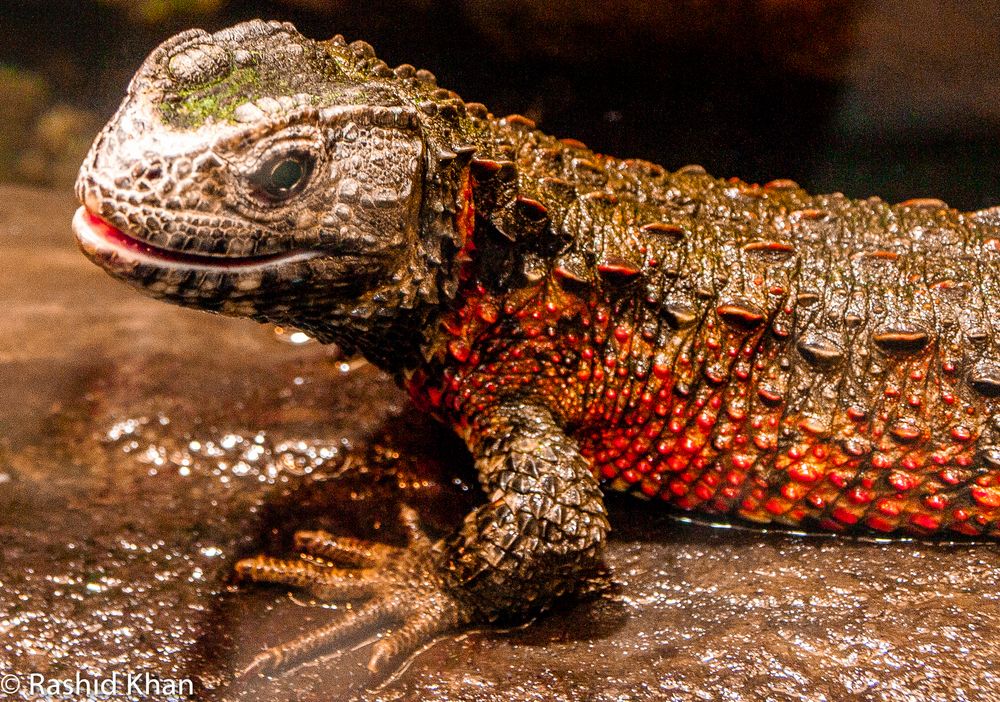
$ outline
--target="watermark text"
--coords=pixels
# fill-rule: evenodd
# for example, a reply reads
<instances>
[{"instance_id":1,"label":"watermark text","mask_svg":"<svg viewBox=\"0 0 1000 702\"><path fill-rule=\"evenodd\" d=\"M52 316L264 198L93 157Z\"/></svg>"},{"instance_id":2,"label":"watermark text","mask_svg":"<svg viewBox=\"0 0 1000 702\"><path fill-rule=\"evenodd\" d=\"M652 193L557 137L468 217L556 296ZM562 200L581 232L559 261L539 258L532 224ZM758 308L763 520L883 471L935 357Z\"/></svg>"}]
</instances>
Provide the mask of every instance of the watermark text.
<instances>
[{"instance_id":1,"label":"watermark text","mask_svg":"<svg viewBox=\"0 0 1000 702\"><path fill-rule=\"evenodd\" d=\"M147 672L132 673L114 671L103 677L91 677L78 672L70 677L50 677L41 673L0 673L0 699L93 700L136 699L177 700L188 699L194 695L194 680L187 678L166 678Z\"/></svg>"}]
</instances>

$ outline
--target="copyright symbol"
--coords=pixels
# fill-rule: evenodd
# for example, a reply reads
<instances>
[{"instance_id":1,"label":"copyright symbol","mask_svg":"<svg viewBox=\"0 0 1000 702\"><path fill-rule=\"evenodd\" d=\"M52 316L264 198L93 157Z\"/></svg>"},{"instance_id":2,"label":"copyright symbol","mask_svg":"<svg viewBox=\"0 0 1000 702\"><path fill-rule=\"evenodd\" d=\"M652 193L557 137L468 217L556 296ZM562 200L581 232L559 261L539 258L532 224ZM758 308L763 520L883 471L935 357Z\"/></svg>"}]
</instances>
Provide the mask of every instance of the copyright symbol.
<instances>
[{"instance_id":1,"label":"copyright symbol","mask_svg":"<svg viewBox=\"0 0 1000 702\"><path fill-rule=\"evenodd\" d=\"M21 684L19 677L13 674L5 674L0 677L0 692L8 694L15 694L20 690Z\"/></svg>"}]
</instances>

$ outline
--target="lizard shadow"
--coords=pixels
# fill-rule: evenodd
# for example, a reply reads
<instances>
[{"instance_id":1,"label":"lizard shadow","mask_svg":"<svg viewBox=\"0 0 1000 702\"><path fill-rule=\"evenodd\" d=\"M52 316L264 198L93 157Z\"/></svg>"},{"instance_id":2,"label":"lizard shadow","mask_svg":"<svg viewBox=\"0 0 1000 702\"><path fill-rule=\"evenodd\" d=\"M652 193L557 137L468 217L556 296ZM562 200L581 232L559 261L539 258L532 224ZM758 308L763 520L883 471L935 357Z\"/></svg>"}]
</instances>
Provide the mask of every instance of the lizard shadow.
<instances>
[{"instance_id":1,"label":"lizard shadow","mask_svg":"<svg viewBox=\"0 0 1000 702\"><path fill-rule=\"evenodd\" d=\"M414 507L432 537L443 536L458 528L466 514L483 501L471 457L462 442L448 429L408 406L401 413L389 417L379 429L335 467L288 481L265 494L259 507L255 530L234 546L233 560L262 553L284 558L292 554L293 534L300 529L316 529L399 546L405 542L405 532L399 521L400 505ZM196 646L200 678L228 679L264 647L292 638L337 615L328 604L313 601L308 595L291 592L285 586L239 585L230 577L206 618L206 627ZM610 638L625 625L630 614L618 595L620 585L604 570L585 575L584 593L560 600L551 610L525 624L477 627L475 635L530 646ZM357 668L359 679L340 683L364 685L364 654L349 649L338 658L338 669ZM231 685L222 682L222 691Z\"/></svg>"}]
</instances>

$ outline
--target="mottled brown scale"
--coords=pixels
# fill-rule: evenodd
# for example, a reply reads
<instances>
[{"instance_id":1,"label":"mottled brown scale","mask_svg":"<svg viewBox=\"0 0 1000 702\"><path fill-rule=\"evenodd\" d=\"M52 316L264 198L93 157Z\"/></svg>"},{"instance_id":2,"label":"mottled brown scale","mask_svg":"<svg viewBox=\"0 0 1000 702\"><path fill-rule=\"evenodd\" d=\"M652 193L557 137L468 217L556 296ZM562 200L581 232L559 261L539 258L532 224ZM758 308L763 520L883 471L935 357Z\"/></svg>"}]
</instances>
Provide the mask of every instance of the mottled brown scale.
<instances>
[{"instance_id":1,"label":"mottled brown scale","mask_svg":"<svg viewBox=\"0 0 1000 702\"><path fill-rule=\"evenodd\" d=\"M507 125L517 127L521 127L529 129L533 129L536 127L536 123L531 119L519 114L511 114L501 120L501 123Z\"/></svg>"},{"instance_id":2,"label":"mottled brown scale","mask_svg":"<svg viewBox=\"0 0 1000 702\"><path fill-rule=\"evenodd\" d=\"M777 179L770 181L764 185L765 190L782 191L793 191L799 189L799 185L795 181L788 179Z\"/></svg>"},{"instance_id":3,"label":"mottled brown scale","mask_svg":"<svg viewBox=\"0 0 1000 702\"><path fill-rule=\"evenodd\" d=\"M684 239L686 235L685 230L680 226L675 224L656 222L642 225L641 230L646 233L656 236L660 236L677 241Z\"/></svg>"},{"instance_id":4,"label":"mottled brown scale","mask_svg":"<svg viewBox=\"0 0 1000 702\"><path fill-rule=\"evenodd\" d=\"M635 279L641 274L642 270L638 264L623 257L610 256L604 261L598 264L597 269L602 278L615 283L623 283L631 281Z\"/></svg>"},{"instance_id":5,"label":"mottled brown scale","mask_svg":"<svg viewBox=\"0 0 1000 702\"><path fill-rule=\"evenodd\" d=\"M979 456L985 466L991 469L1000 470L1000 446L990 445L982 447Z\"/></svg>"},{"instance_id":6,"label":"mottled brown scale","mask_svg":"<svg viewBox=\"0 0 1000 702\"><path fill-rule=\"evenodd\" d=\"M935 198L914 198L899 203L898 207L905 208L943 209L948 209L948 205L942 200Z\"/></svg>"},{"instance_id":7,"label":"mottled brown scale","mask_svg":"<svg viewBox=\"0 0 1000 702\"><path fill-rule=\"evenodd\" d=\"M691 175L706 175L707 172L703 166L695 164L690 164L683 166L677 171L678 175L690 176Z\"/></svg>"},{"instance_id":8,"label":"mottled brown scale","mask_svg":"<svg viewBox=\"0 0 1000 702\"><path fill-rule=\"evenodd\" d=\"M665 303L662 307L662 315L667 322L675 329L681 329L689 326L698 321L697 312L696 308L689 303L677 301Z\"/></svg>"},{"instance_id":9,"label":"mottled brown scale","mask_svg":"<svg viewBox=\"0 0 1000 702\"><path fill-rule=\"evenodd\" d=\"M564 259L557 262L553 270L554 275L558 278L571 281L577 283L587 283L592 280L587 267L580 259Z\"/></svg>"},{"instance_id":10,"label":"mottled brown scale","mask_svg":"<svg viewBox=\"0 0 1000 702\"><path fill-rule=\"evenodd\" d=\"M546 221L548 217L548 211L545 205L544 205L536 199L527 197L522 195L518 195L515 200L515 204L519 210L520 214L532 222L539 223Z\"/></svg>"},{"instance_id":11,"label":"mottled brown scale","mask_svg":"<svg viewBox=\"0 0 1000 702\"><path fill-rule=\"evenodd\" d=\"M1000 364L990 361L985 361L976 364L971 370L969 374L969 384L976 392L987 397L1000 397Z\"/></svg>"},{"instance_id":12,"label":"mottled brown scale","mask_svg":"<svg viewBox=\"0 0 1000 702\"><path fill-rule=\"evenodd\" d=\"M872 342L885 353L906 354L916 354L923 350L930 341L930 334L920 329L912 328L881 329L872 335Z\"/></svg>"},{"instance_id":13,"label":"mottled brown scale","mask_svg":"<svg viewBox=\"0 0 1000 702\"><path fill-rule=\"evenodd\" d=\"M836 365L842 360L844 355L842 349L835 343L817 334L809 334L800 338L796 344L797 350L808 363L820 369L829 369Z\"/></svg>"},{"instance_id":14,"label":"mottled brown scale","mask_svg":"<svg viewBox=\"0 0 1000 702\"><path fill-rule=\"evenodd\" d=\"M748 301L739 300L718 305L716 311L722 321L736 328L749 331L758 328L765 322L766 318L763 310Z\"/></svg>"},{"instance_id":15,"label":"mottled brown scale","mask_svg":"<svg viewBox=\"0 0 1000 702\"><path fill-rule=\"evenodd\" d=\"M777 241L754 241L743 246L743 251L748 254L769 262L776 262L786 260L793 255L795 251L795 247L788 243Z\"/></svg>"}]
</instances>

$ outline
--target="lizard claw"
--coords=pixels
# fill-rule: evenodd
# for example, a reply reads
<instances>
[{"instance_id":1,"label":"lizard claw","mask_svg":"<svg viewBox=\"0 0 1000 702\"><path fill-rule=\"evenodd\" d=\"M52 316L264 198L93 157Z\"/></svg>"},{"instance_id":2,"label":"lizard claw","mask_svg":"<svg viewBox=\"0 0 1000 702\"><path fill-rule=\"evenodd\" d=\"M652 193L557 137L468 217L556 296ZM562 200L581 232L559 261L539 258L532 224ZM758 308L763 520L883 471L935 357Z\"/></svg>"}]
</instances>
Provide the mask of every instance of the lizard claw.
<instances>
[{"instance_id":1,"label":"lizard claw","mask_svg":"<svg viewBox=\"0 0 1000 702\"><path fill-rule=\"evenodd\" d=\"M389 664L413 652L435 636L469 619L456 599L445 590L438 575L433 544L421 527L415 511L403 505L400 517L408 536L408 546L400 548L354 538L334 536L322 531L300 531L295 534L294 542L299 558L283 559L261 556L241 560L234 566L240 580L284 584L300 588L323 600L364 600L363 604L334 621L260 653L239 673L238 677L268 674L307 660L311 654L386 629L394 622L397 626L374 645L368 667L373 673L385 670Z\"/></svg>"}]
</instances>

